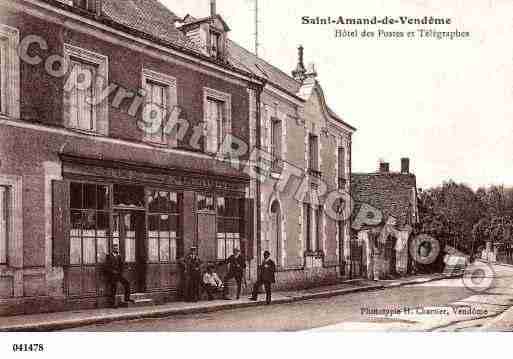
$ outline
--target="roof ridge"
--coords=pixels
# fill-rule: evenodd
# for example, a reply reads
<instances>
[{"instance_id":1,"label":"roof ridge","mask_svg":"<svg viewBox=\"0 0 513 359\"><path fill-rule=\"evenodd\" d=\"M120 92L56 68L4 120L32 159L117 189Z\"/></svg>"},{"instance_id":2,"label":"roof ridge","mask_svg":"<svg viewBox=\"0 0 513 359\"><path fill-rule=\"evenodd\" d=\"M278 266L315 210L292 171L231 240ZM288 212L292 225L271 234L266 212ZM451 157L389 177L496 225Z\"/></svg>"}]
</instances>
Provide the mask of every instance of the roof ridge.
<instances>
[{"instance_id":1,"label":"roof ridge","mask_svg":"<svg viewBox=\"0 0 513 359\"><path fill-rule=\"evenodd\" d=\"M258 56L238 43L231 39L228 39L228 41L234 44L244 51L248 54L262 61L268 65L279 71L282 74L286 76L290 79L294 81L299 85L301 85L301 83L293 77L285 72L285 71L281 69L275 65L272 64L268 61L259 56Z\"/></svg>"}]
</instances>

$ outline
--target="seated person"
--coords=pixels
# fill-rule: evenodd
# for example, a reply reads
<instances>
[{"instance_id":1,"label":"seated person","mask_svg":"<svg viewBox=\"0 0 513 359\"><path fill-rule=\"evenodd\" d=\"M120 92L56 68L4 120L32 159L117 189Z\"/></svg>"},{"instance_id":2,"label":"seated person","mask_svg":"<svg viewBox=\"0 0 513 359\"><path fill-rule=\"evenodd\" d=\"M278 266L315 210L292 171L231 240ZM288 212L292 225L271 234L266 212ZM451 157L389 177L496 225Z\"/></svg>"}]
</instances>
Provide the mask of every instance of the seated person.
<instances>
[{"instance_id":1,"label":"seated person","mask_svg":"<svg viewBox=\"0 0 513 359\"><path fill-rule=\"evenodd\" d=\"M215 267L213 265L209 265L206 271L203 276L203 285L206 291L208 296L208 300L213 300L213 294L217 292L222 292L223 288L223 284L216 272L214 271Z\"/></svg>"}]
</instances>

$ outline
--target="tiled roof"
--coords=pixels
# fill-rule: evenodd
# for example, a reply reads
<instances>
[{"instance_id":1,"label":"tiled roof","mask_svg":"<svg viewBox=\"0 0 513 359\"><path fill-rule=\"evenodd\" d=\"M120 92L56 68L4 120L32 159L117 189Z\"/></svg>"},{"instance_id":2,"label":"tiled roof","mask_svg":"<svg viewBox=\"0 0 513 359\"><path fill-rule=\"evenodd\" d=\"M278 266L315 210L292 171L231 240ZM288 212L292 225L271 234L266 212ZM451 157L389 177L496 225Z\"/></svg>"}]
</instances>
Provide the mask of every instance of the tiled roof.
<instances>
[{"instance_id":1,"label":"tiled roof","mask_svg":"<svg viewBox=\"0 0 513 359\"><path fill-rule=\"evenodd\" d=\"M185 48L196 50L195 46L183 33L176 29L175 22L178 17L164 5L157 0L104 0L102 8L103 16L113 21L133 29Z\"/></svg>"},{"instance_id":2,"label":"tiled roof","mask_svg":"<svg viewBox=\"0 0 513 359\"><path fill-rule=\"evenodd\" d=\"M397 224L406 224L411 211L412 193L412 188L416 188L416 178L414 174L392 173L381 173L359 174L355 173L351 175L351 193L355 206L353 212L354 216L358 215L361 206L365 204L373 207L381 211L383 215L384 222L391 216L397 219Z\"/></svg>"},{"instance_id":3,"label":"tiled roof","mask_svg":"<svg viewBox=\"0 0 513 359\"><path fill-rule=\"evenodd\" d=\"M233 41L228 40L227 46L228 46L229 60L233 66L245 71L249 71L254 74L262 78L294 95L298 93L302 84L281 70L262 59Z\"/></svg>"}]
</instances>

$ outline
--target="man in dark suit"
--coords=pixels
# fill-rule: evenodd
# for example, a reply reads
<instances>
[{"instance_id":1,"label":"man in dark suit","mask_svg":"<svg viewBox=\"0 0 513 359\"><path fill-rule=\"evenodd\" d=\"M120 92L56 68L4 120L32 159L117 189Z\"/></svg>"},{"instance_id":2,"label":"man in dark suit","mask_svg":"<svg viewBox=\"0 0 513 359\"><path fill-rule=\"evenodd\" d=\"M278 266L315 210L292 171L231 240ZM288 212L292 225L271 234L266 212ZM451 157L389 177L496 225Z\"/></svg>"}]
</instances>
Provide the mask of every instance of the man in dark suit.
<instances>
[{"instance_id":1,"label":"man in dark suit","mask_svg":"<svg viewBox=\"0 0 513 359\"><path fill-rule=\"evenodd\" d=\"M200 295L200 288L202 279L201 276L201 261L197 253L197 247L193 246L190 250L190 253L186 256L185 261L186 276L187 286L187 293L186 300L192 302L198 302Z\"/></svg>"},{"instance_id":2,"label":"man in dark suit","mask_svg":"<svg viewBox=\"0 0 513 359\"><path fill-rule=\"evenodd\" d=\"M130 283L123 277L124 265L124 261L123 257L119 253L119 248L118 244L113 244L111 253L107 255L106 260L106 271L109 278L110 288L110 292L111 296L110 303L114 308L116 304L117 284L120 283L123 285L125 294L124 298L125 302L132 302L130 299Z\"/></svg>"},{"instance_id":3,"label":"man in dark suit","mask_svg":"<svg viewBox=\"0 0 513 359\"><path fill-rule=\"evenodd\" d=\"M274 262L270 258L270 252L265 250L264 255L264 260L261 265L259 269L259 274L258 279L253 288L252 297L248 298L255 302L258 298L258 294L259 290L262 285L265 287L266 295L266 304L269 305L271 304L271 286L276 282L275 278L276 266Z\"/></svg>"},{"instance_id":4,"label":"man in dark suit","mask_svg":"<svg viewBox=\"0 0 513 359\"><path fill-rule=\"evenodd\" d=\"M235 248L233 254L223 263L228 264L228 271L224 279L223 299L228 300L232 299L228 297L228 281L235 277L237 288L237 300L241 299L240 298L242 282L246 265L245 259L240 252L240 250Z\"/></svg>"}]
</instances>

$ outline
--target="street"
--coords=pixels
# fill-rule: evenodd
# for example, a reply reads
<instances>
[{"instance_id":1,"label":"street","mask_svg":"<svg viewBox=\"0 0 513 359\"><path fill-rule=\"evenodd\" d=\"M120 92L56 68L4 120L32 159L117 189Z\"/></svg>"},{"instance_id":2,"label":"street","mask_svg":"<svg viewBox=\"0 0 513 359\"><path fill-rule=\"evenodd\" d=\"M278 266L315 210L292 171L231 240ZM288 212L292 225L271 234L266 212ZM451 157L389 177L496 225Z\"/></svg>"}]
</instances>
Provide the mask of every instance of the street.
<instances>
[{"instance_id":1,"label":"street","mask_svg":"<svg viewBox=\"0 0 513 359\"><path fill-rule=\"evenodd\" d=\"M182 332L193 331L205 332L218 331L242 332L253 331L444 331L478 330L484 324L511 306L513 302L513 268L495 267L496 275L494 285L484 293L478 294L466 288L461 279L449 279L421 284L368 292L362 292L333 297L279 305L263 306L192 315L176 316L168 318L118 322L72 329L72 331L166 331ZM400 313L386 314L384 310L400 311Z\"/></svg>"}]
</instances>

